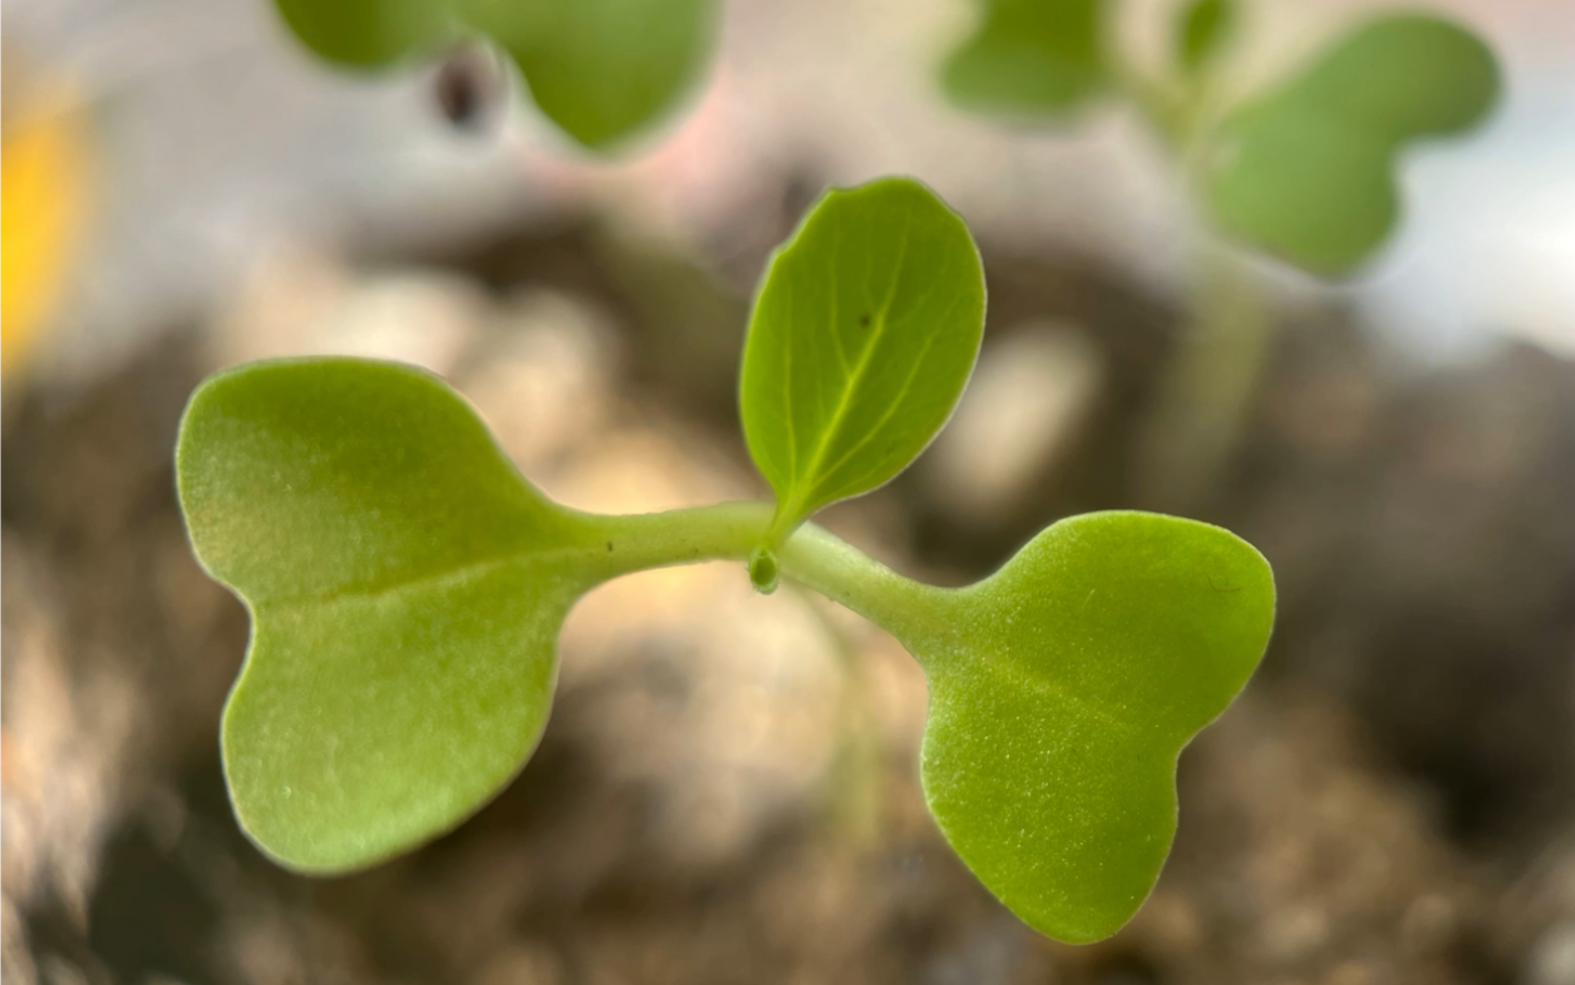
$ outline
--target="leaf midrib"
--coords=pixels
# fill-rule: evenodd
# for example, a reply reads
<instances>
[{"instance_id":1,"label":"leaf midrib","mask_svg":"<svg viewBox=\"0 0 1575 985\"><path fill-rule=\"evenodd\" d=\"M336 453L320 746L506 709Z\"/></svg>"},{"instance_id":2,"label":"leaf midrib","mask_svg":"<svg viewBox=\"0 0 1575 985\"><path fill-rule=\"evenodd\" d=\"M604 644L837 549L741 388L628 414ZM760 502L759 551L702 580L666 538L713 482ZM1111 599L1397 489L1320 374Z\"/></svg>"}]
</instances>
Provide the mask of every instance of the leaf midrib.
<instances>
[{"instance_id":1,"label":"leaf midrib","mask_svg":"<svg viewBox=\"0 0 1575 985\"><path fill-rule=\"evenodd\" d=\"M882 430L895 414L912 389L915 382L933 345L941 333L935 330L926 337L902 385L890 401L885 411L872 428L868 429L864 436L827 469L822 479L831 478L858 453L864 449ZM938 324L946 322L964 296L959 294L953 301L944 314L936 319Z\"/></svg>"},{"instance_id":2,"label":"leaf midrib","mask_svg":"<svg viewBox=\"0 0 1575 985\"><path fill-rule=\"evenodd\" d=\"M803 478L795 477L795 483L799 491L782 504L778 512L778 523L785 518L796 519L818 483L818 471L835 436L839 431L852 403L852 396L858 388L888 325L890 309L895 299L910 242L913 213L911 208L904 210L904 221L891 283L886 296L873 319L874 323L851 374L847 377L836 407L828 424L822 431ZM787 416L790 422L793 416L791 410ZM796 441L789 445L796 449Z\"/></svg>"}]
</instances>

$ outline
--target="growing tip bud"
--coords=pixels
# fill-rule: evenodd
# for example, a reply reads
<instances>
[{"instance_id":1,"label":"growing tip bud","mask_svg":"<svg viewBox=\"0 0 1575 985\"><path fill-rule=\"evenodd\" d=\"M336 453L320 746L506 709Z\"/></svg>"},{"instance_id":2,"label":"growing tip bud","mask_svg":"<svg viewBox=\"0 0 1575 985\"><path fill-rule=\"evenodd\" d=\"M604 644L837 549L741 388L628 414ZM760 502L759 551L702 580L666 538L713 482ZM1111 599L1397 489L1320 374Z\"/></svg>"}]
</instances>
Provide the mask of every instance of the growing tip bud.
<instances>
[{"instance_id":1,"label":"growing tip bud","mask_svg":"<svg viewBox=\"0 0 1575 985\"><path fill-rule=\"evenodd\" d=\"M773 551L763 546L756 548L750 557L748 567L750 579L755 589L762 594L772 594L779 584L779 566Z\"/></svg>"}]
</instances>

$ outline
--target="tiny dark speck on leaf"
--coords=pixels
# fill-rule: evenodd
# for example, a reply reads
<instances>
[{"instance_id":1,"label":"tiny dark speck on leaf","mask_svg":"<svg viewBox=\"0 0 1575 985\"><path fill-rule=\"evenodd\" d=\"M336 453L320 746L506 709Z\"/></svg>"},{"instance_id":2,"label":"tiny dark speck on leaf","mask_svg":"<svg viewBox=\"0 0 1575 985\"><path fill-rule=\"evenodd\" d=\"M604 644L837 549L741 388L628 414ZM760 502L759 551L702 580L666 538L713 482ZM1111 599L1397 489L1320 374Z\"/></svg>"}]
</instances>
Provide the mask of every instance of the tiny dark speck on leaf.
<instances>
[{"instance_id":1,"label":"tiny dark speck on leaf","mask_svg":"<svg viewBox=\"0 0 1575 985\"><path fill-rule=\"evenodd\" d=\"M870 315L866 313L861 315L859 318L859 325L863 327L868 327L870 323Z\"/></svg>"},{"instance_id":2,"label":"tiny dark speck on leaf","mask_svg":"<svg viewBox=\"0 0 1575 985\"><path fill-rule=\"evenodd\" d=\"M606 543L606 548L608 552L612 552L614 549L614 543L610 541Z\"/></svg>"}]
</instances>

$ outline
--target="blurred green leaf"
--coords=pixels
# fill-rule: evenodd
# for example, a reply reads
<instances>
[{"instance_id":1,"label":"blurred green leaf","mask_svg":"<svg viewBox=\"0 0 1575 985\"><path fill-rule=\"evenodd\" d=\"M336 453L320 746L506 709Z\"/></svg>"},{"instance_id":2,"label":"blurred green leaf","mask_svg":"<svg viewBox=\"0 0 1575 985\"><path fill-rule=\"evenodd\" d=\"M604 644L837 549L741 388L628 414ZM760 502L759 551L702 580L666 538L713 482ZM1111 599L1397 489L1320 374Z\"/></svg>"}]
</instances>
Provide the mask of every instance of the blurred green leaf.
<instances>
[{"instance_id":1,"label":"blurred green leaf","mask_svg":"<svg viewBox=\"0 0 1575 985\"><path fill-rule=\"evenodd\" d=\"M453 14L451 0L275 0L278 12L299 40L321 57L346 66L372 68L438 48L452 40L462 27Z\"/></svg>"},{"instance_id":2,"label":"blurred green leaf","mask_svg":"<svg viewBox=\"0 0 1575 985\"><path fill-rule=\"evenodd\" d=\"M1089 942L1110 936L1130 918L1150 892L1172 843L1176 821L1175 761L1188 740L1224 710L1253 673L1266 647L1274 612L1273 574L1259 552L1229 532L1201 523L1151 514L1115 512L1065 519L1040 534L998 573L943 602L940 633L904 640L925 667L932 698L921 758L926 800L950 843L981 881L1025 922L1060 941Z\"/></svg>"},{"instance_id":3,"label":"blurred green leaf","mask_svg":"<svg viewBox=\"0 0 1575 985\"><path fill-rule=\"evenodd\" d=\"M1398 214L1397 157L1414 140L1460 133L1482 122L1498 96L1499 73L1491 50L1468 30L1436 17L1418 14L1385 17L1354 30L1281 88L1233 113L1205 140L1201 193L1216 221L1225 231L1318 274L1348 274L1371 255L1393 228Z\"/></svg>"},{"instance_id":4,"label":"blurred green leaf","mask_svg":"<svg viewBox=\"0 0 1575 985\"><path fill-rule=\"evenodd\" d=\"M590 148L603 149L636 131L668 110L695 80L713 42L715 0L470 0L466 4L473 23L496 39L514 58L541 110L578 141Z\"/></svg>"},{"instance_id":5,"label":"blurred green leaf","mask_svg":"<svg viewBox=\"0 0 1575 985\"><path fill-rule=\"evenodd\" d=\"M246 600L255 624L247 662L226 708L221 738L226 774L240 823L265 851L294 868L328 872L367 865L449 829L498 790L521 766L545 724L556 670L555 639L568 606L597 578L591 573L603 551L599 533L536 494L499 451L479 419L437 379L414 369L352 360L257 363L210 379L194 395L184 419L177 452L179 491L194 549L208 571Z\"/></svg>"},{"instance_id":6,"label":"blurred green leaf","mask_svg":"<svg viewBox=\"0 0 1575 985\"><path fill-rule=\"evenodd\" d=\"M433 52L463 37L482 34L496 42L515 61L541 111L580 144L602 151L648 125L672 107L698 75L713 41L716 0L475 0L276 0L279 11L300 40L325 59L353 67L370 68Z\"/></svg>"},{"instance_id":7,"label":"blurred green leaf","mask_svg":"<svg viewBox=\"0 0 1575 985\"><path fill-rule=\"evenodd\" d=\"M952 100L969 109L1030 118L1064 114L1105 88L1107 71L1104 62L1106 0L981 0L984 12L976 32L944 63L942 85Z\"/></svg>"},{"instance_id":8,"label":"blurred green leaf","mask_svg":"<svg viewBox=\"0 0 1575 985\"><path fill-rule=\"evenodd\" d=\"M965 223L925 186L911 179L893 178L830 192L814 207L792 239L774 255L756 301L745 346L740 385L742 419L751 455L778 497L773 540L824 505L871 490L892 478L920 453L950 416L971 371L982 336L985 292L981 262Z\"/></svg>"},{"instance_id":9,"label":"blurred green leaf","mask_svg":"<svg viewBox=\"0 0 1575 985\"><path fill-rule=\"evenodd\" d=\"M1178 62L1190 74L1196 74L1209 65L1230 40L1234 32L1239 11L1234 0L1194 0L1183 10L1178 22L1175 40Z\"/></svg>"}]
</instances>

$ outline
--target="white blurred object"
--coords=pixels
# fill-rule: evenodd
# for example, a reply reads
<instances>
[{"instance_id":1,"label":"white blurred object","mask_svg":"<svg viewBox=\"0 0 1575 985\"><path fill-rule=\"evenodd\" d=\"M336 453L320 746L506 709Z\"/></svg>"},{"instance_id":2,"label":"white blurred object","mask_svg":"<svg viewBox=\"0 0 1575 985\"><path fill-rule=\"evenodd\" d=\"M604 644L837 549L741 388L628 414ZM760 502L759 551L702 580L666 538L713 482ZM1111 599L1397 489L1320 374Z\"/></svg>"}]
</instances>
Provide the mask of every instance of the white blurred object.
<instances>
[{"instance_id":1,"label":"white blurred object","mask_svg":"<svg viewBox=\"0 0 1575 985\"><path fill-rule=\"evenodd\" d=\"M1024 325L997 344L986 346L955 416L938 439L927 464L937 493L949 508L977 523L987 523L1029 492L1030 483L1044 476L1069 444L1099 390L1103 373L1099 353L1080 331L1048 323Z\"/></svg>"},{"instance_id":2,"label":"white blurred object","mask_svg":"<svg viewBox=\"0 0 1575 985\"><path fill-rule=\"evenodd\" d=\"M1545 933L1533 949L1525 978L1525 985L1575 985L1575 924L1564 923L1556 925Z\"/></svg>"},{"instance_id":3,"label":"white blurred object","mask_svg":"<svg viewBox=\"0 0 1575 985\"><path fill-rule=\"evenodd\" d=\"M1508 52L1510 96L1487 131L1421 154L1405 171L1408 208L1401 231L1364 291L1371 299L1379 324L1423 355L1438 358L1473 354L1491 345L1496 330L1575 359L1575 58L1548 74L1515 71L1522 65Z\"/></svg>"},{"instance_id":4,"label":"white blurred object","mask_svg":"<svg viewBox=\"0 0 1575 985\"><path fill-rule=\"evenodd\" d=\"M618 334L609 316L587 300L547 289L531 288L512 299L498 312L493 342L467 361L467 371L455 381L477 405L502 448L530 475L546 474L545 467L604 430L610 421L622 360L617 345Z\"/></svg>"},{"instance_id":5,"label":"white blurred object","mask_svg":"<svg viewBox=\"0 0 1575 985\"><path fill-rule=\"evenodd\" d=\"M411 268L358 275L330 252L302 246L275 251L251 270L240 290L221 310L215 339L214 362L221 367L257 359L296 355L347 355L411 363L445 376L453 374L463 353L494 314L493 303L474 282L452 273Z\"/></svg>"}]
</instances>

